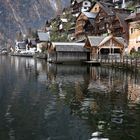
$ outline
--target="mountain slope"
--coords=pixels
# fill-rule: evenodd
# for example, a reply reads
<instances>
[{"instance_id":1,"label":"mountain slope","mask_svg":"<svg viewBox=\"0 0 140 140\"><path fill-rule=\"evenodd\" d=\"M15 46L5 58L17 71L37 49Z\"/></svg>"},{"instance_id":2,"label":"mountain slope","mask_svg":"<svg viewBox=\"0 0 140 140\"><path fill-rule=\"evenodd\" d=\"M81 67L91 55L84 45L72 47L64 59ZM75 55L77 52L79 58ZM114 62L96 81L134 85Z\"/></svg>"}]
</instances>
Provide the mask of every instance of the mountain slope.
<instances>
[{"instance_id":1,"label":"mountain slope","mask_svg":"<svg viewBox=\"0 0 140 140\"><path fill-rule=\"evenodd\" d=\"M26 33L29 27L30 28L37 28L43 25L47 19L48 19L56 15L56 13L59 13L65 7L69 5L70 1L71 0L17 0L0 0L0 40L0 44L3 43L4 39L4 37L12 39L14 39L15 35L15 34L17 31L21 31L22 33Z\"/></svg>"}]
</instances>

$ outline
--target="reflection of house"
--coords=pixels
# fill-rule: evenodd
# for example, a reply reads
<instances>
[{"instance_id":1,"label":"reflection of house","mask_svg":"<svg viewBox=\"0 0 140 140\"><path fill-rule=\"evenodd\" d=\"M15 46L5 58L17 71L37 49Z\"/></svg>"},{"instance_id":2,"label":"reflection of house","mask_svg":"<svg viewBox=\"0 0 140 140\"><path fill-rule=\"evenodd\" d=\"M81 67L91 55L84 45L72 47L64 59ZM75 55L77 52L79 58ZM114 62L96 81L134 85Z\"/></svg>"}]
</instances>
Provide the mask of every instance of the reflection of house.
<instances>
[{"instance_id":1,"label":"reflection of house","mask_svg":"<svg viewBox=\"0 0 140 140\"><path fill-rule=\"evenodd\" d=\"M57 42L53 42L52 45L53 50L51 52L50 50L49 59L50 57L51 61L56 62L69 62L71 61L73 62L80 61L78 62L82 61L87 60L87 58L89 51L85 48L84 47L84 43L73 43Z\"/></svg>"},{"instance_id":2,"label":"reflection of house","mask_svg":"<svg viewBox=\"0 0 140 140\"><path fill-rule=\"evenodd\" d=\"M128 87L128 92L129 90L128 95L128 100L133 103L140 103L140 91L139 93L140 90L140 86L138 85L133 86L135 85L132 86L132 84L129 84Z\"/></svg>"},{"instance_id":3,"label":"reflection of house","mask_svg":"<svg viewBox=\"0 0 140 140\"><path fill-rule=\"evenodd\" d=\"M128 51L129 53L132 49L132 48L136 50L136 51L140 51L140 6L138 6L135 13L133 13L129 16L126 18L127 23L128 21L129 29L129 46Z\"/></svg>"},{"instance_id":4,"label":"reflection of house","mask_svg":"<svg viewBox=\"0 0 140 140\"><path fill-rule=\"evenodd\" d=\"M140 103L140 81L135 79L131 79L131 77L128 77L128 99L130 103ZM135 82L136 81L138 82Z\"/></svg>"},{"instance_id":5,"label":"reflection of house","mask_svg":"<svg viewBox=\"0 0 140 140\"><path fill-rule=\"evenodd\" d=\"M50 80L50 82L54 82L55 80L55 82L64 84L75 83L75 81L83 82L84 81L83 76L86 72L87 74L87 68L85 66L75 65L48 65L48 72L47 70L48 76L48 80Z\"/></svg>"},{"instance_id":6,"label":"reflection of house","mask_svg":"<svg viewBox=\"0 0 140 140\"><path fill-rule=\"evenodd\" d=\"M119 37L114 37L110 35L110 36L105 37L101 36L89 36L88 35L87 40L85 44L85 46L88 50L89 48L91 53L90 55L90 59L94 59L97 58L97 55L103 55L116 54L120 54L120 56L123 52L125 47L125 42L123 38Z\"/></svg>"},{"instance_id":7,"label":"reflection of house","mask_svg":"<svg viewBox=\"0 0 140 140\"><path fill-rule=\"evenodd\" d=\"M102 83L98 80L96 81L89 82L91 83L88 85L88 90L90 91L94 91L96 93L105 93L109 92L109 90L107 86Z\"/></svg>"},{"instance_id":8,"label":"reflection of house","mask_svg":"<svg viewBox=\"0 0 140 140\"><path fill-rule=\"evenodd\" d=\"M124 77L121 75L119 75L120 72L114 69L110 69L101 67L90 67L90 75L91 73L90 82L89 80L88 88L89 92L100 93L107 93L112 92L113 94L115 93L124 92L126 89L126 85L128 84L124 82ZM120 96L119 94L118 96Z\"/></svg>"}]
</instances>

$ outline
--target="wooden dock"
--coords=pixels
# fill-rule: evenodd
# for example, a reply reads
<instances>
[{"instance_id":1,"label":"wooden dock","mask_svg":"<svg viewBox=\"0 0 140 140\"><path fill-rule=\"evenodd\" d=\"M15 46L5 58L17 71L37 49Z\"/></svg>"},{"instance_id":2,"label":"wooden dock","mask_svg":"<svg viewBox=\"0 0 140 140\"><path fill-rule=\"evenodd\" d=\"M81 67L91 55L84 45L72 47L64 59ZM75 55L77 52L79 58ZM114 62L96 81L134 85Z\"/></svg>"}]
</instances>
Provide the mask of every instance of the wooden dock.
<instances>
[{"instance_id":1,"label":"wooden dock","mask_svg":"<svg viewBox=\"0 0 140 140\"><path fill-rule=\"evenodd\" d=\"M134 58L126 56L123 57L119 59L114 59L104 58L100 60L101 65L103 65L115 67L119 68L133 71L140 70L140 58L138 57Z\"/></svg>"}]
</instances>

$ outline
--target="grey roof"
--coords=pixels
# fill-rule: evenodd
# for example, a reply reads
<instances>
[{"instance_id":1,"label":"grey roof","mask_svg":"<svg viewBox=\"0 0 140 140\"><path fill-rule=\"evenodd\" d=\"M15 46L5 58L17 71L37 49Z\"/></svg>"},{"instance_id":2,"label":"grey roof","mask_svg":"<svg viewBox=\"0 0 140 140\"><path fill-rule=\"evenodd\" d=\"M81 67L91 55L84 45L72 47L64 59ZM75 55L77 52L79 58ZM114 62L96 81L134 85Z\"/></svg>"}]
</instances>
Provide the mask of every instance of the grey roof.
<instances>
[{"instance_id":1,"label":"grey roof","mask_svg":"<svg viewBox=\"0 0 140 140\"><path fill-rule=\"evenodd\" d=\"M49 41L50 40L50 36L48 32L38 32L38 36L40 41Z\"/></svg>"},{"instance_id":2,"label":"grey roof","mask_svg":"<svg viewBox=\"0 0 140 140\"><path fill-rule=\"evenodd\" d=\"M36 45L37 44L35 39L31 39L33 38L29 39L28 38L28 43L29 41L32 45Z\"/></svg>"},{"instance_id":3,"label":"grey roof","mask_svg":"<svg viewBox=\"0 0 140 140\"><path fill-rule=\"evenodd\" d=\"M89 18L93 18L94 19L96 17L97 13L89 12L82 12L85 16Z\"/></svg>"},{"instance_id":4,"label":"grey roof","mask_svg":"<svg viewBox=\"0 0 140 140\"><path fill-rule=\"evenodd\" d=\"M86 52L90 51L85 48L84 47L85 43L72 43L74 42L69 43L61 42L53 42L52 45L55 49L57 52Z\"/></svg>"},{"instance_id":5,"label":"grey roof","mask_svg":"<svg viewBox=\"0 0 140 140\"><path fill-rule=\"evenodd\" d=\"M115 37L119 42L125 46L127 46L127 43L124 41L126 40L121 37Z\"/></svg>"},{"instance_id":6,"label":"grey roof","mask_svg":"<svg viewBox=\"0 0 140 140\"><path fill-rule=\"evenodd\" d=\"M18 48L21 49L25 49L26 47L26 43L24 42L18 42Z\"/></svg>"},{"instance_id":7,"label":"grey roof","mask_svg":"<svg viewBox=\"0 0 140 140\"><path fill-rule=\"evenodd\" d=\"M35 40L31 40L32 45L36 45L37 44Z\"/></svg>"},{"instance_id":8,"label":"grey roof","mask_svg":"<svg viewBox=\"0 0 140 140\"><path fill-rule=\"evenodd\" d=\"M79 3L83 1L84 0L76 0L78 4Z\"/></svg>"},{"instance_id":9,"label":"grey roof","mask_svg":"<svg viewBox=\"0 0 140 140\"><path fill-rule=\"evenodd\" d=\"M103 10L109 15L114 15L113 9L113 5L109 3L102 2L98 2L98 3Z\"/></svg>"},{"instance_id":10,"label":"grey roof","mask_svg":"<svg viewBox=\"0 0 140 140\"><path fill-rule=\"evenodd\" d=\"M95 19L89 19L89 22L92 24L90 25L94 25Z\"/></svg>"},{"instance_id":11,"label":"grey roof","mask_svg":"<svg viewBox=\"0 0 140 140\"><path fill-rule=\"evenodd\" d=\"M88 40L89 40L91 46L98 46L105 37L106 36L88 36Z\"/></svg>"},{"instance_id":12,"label":"grey roof","mask_svg":"<svg viewBox=\"0 0 140 140\"><path fill-rule=\"evenodd\" d=\"M123 45L126 46L125 40L121 37L113 37L111 34L110 36L106 36L100 43L99 46L103 45L105 43L112 38L113 38L118 42Z\"/></svg>"},{"instance_id":13,"label":"grey roof","mask_svg":"<svg viewBox=\"0 0 140 140\"><path fill-rule=\"evenodd\" d=\"M121 14L118 13L116 14L120 22L120 23L123 27L126 33L128 33L128 26L126 21L125 20L127 16L128 18L128 14L123 13L125 14L121 13Z\"/></svg>"}]
</instances>

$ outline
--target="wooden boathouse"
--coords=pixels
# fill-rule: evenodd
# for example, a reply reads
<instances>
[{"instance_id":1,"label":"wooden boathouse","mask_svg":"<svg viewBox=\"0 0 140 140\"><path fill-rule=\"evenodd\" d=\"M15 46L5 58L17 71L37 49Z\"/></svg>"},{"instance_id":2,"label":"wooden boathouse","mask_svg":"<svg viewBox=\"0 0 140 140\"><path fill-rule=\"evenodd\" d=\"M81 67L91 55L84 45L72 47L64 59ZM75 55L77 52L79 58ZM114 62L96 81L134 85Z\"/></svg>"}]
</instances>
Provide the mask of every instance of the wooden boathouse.
<instances>
[{"instance_id":1,"label":"wooden boathouse","mask_svg":"<svg viewBox=\"0 0 140 140\"><path fill-rule=\"evenodd\" d=\"M84 48L85 43L81 43L67 42L52 42L52 44L50 50L47 52L49 52L49 56L48 60L51 62L58 63L69 63L69 62L73 63L82 62L87 60L90 52L88 49Z\"/></svg>"}]
</instances>

